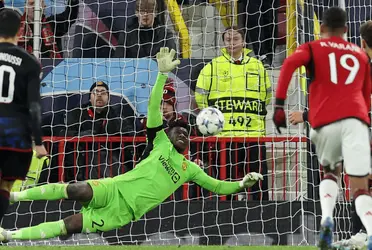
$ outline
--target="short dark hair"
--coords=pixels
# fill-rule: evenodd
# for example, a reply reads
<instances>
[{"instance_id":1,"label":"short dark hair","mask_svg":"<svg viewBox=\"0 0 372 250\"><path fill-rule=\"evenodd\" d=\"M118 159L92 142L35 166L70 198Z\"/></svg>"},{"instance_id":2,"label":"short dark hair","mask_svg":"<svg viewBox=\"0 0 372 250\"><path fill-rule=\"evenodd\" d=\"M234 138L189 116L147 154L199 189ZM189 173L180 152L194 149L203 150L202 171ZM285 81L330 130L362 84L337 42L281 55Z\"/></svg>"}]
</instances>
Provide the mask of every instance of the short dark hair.
<instances>
[{"instance_id":1,"label":"short dark hair","mask_svg":"<svg viewBox=\"0 0 372 250\"><path fill-rule=\"evenodd\" d=\"M153 11L157 12L157 5L156 0L136 0L136 11Z\"/></svg>"},{"instance_id":2,"label":"short dark hair","mask_svg":"<svg viewBox=\"0 0 372 250\"><path fill-rule=\"evenodd\" d=\"M338 29L346 27L347 17L346 11L339 7L331 7L325 11L323 15L323 17L322 24L329 28L332 31Z\"/></svg>"},{"instance_id":3,"label":"short dark hair","mask_svg":"<svg viewBox=\"0 0 372 250\"><path fill-rule=\"evenodd\" d=\"M92 92L94 89L95 88L100 86L103 87L108 91L109 91L109 87L105 82L101 81L96 81L98 82L93 83L90 88L90 92Z\"/></svg>"},{"instance_id":4,"label":"short dark hair","mask_svg":"<svg viewBox=\"0 0 372 250\"><path fill-rule=\"evenodd\" d=\"M191 131L191 128L189 124L183 119L175 119L168 122L168 131L169 131L174 128L176 127L180 127L184 128L188 131L189 135Z\"/></svg>"},{"instance_id":5,"label":"short dark hair","mask_svg":"<svg viewBox=\"0 0 372 250\"><path fill-rule=\"evenodd\" d=\"M9 9L3 9L1 10L0 11L0 37L4 38L8 38L15 37L17 34L20 26L20 22L21 22L20 16L16 11Z\"/></svg>"},{"instance_id":6,"label":"short dark hair","mask_svg":"<svg viewBox=\"0 0 372 250\"><path fill-rule=\"evenodd\" d=\"M368 47L372 49L372 22L371 20L366 22L360 27L360 34L362 38L362 39L366 41Z\"/></svg>"},{"instance_id":7,"label":"short dark hair","mask_svg":"<svg viewBox=\"0 0 372 250\"><path fill-rule=\"evenodd\" d=\"M243 29L238 27L239 26L230 26L226 28L222 34L222 38L223 42L225 39L225 35L229 30L233 30L237 32L241 35L241 36L244 41L244 37L245 37Z\"/></svg>"}]
</instances>

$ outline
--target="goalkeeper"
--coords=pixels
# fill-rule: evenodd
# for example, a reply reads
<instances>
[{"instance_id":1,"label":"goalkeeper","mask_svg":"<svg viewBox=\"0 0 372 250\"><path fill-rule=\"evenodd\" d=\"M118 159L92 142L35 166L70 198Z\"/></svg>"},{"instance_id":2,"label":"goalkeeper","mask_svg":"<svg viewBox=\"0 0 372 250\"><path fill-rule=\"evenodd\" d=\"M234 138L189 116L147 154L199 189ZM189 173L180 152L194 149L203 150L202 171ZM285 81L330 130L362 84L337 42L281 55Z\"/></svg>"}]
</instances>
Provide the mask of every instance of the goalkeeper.
<instances>
[{"instance_id":1,"label":"goalkeeper","mask_svg":"<svg viewBox=\"0 0 372 250\"><path fill-rule=\"evenodd\" d=\"M141 160L134 169L124 174L115 177L70 184L49 184L33 188L20 192L11 193L12 202L31 200L51 200L68 199L78 201L84 206L80 212L59 221L42 223L36 226L24 228L13 231L0 230L0 241L17 240L31 240L44 239L76 233L84 233L103 232L118 228L139 219L146 213L159 205L185 182L192 181L213 192L224 195L233 194L251 186L264 178L259 173L248 173L241 181L233 182L220 181L208 176L198 165L186 159L182 154L189 143L187 124L179 121L169 124L168 134L164 133L162 115L160 109L163 93L163 88L167 78L167 73L174 69L181 61L173 59L176 51L162 47L157 57L159 72L149 100L147 126L147 135L148 143Z\"/></svg>"}]
</instances>

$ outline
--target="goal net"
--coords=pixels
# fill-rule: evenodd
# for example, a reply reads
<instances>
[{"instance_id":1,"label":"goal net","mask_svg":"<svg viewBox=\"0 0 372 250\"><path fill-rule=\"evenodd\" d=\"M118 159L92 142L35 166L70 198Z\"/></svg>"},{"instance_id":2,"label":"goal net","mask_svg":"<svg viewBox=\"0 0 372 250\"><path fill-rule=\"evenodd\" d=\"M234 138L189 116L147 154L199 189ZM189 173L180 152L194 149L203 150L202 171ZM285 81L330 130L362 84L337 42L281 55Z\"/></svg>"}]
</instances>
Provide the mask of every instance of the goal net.
<instances>
[{"instance_id":1,"label":"goal net","mask_svg":"<svg viewBox=\"0 0 372 250\"><path fill-rule=\"evenodd\" d=\"M25 183L17 183L14 190L21 190L36 185L58 182L72 182L115 176L129 171L135 167L146 145L144 125L150 91L155 82L158 70L154 56L161 46L175 48L182 63L175 72L170 73L168 83L175 88L176 102L167 102L193 126L192 138L185 157L199 163L208 175L221 180L238 180L250 171L263 172L264 181L236 195L217 195L192 183L184 184L158 207L148 213L138 221L109 232L89 234L78 234L68 237L37 241L11 241L8 245L72 245L95 244L182 245L316 245L318 236L320 216L318 189L321 173L314 150L308 139L306 125L290 126L279 136L272 123L272 102L267 104L265 137L250 133L245 137L202 137L197 133L195 122L198 104L195 98L198 78L202 69L214 58L222 55L224 44L222 35L226 27L235 25L244 26L244 37L253 57L258 58L264 64L272 86L267 87L265 95L270 96L274 93L282 61L298 44L317 38L321 14L327 5L340 4L321 1L284 1L275 0L255 1L213 0L209 1L187 0L126 1L106 0L62 0L4 0L5 7L17 9L22 17L20 46L40 57L43 70L41 91L42 99L44 140L50 154L50 161L35 160ZM60 219L79 212L81 204L68 200L53 201L32 201L12 204L1 226L11 230ZM337 233L338 238L349 236L351 229L347 176L340 183L340 204L336 209ZM305 110L306 103L306 75L298 71L288 92L286 108L288 112ZM370 3L366 0L345 7L349 11L351 32L349 38L358 42L357 26L370 17ZM107 102L109 107L95 113L91 106L105 106ZM40 19L36 14L40 5L43 15ZM30 21L27 13L34 13Z\"/></svg>"}]
</instances>

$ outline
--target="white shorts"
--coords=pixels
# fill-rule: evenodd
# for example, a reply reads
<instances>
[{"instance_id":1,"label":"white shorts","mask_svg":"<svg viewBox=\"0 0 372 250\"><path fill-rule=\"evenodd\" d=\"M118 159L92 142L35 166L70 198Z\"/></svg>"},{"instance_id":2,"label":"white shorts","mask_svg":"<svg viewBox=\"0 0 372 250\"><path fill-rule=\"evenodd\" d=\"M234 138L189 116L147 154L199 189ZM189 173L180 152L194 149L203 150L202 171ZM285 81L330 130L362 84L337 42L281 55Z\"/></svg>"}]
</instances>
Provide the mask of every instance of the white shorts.
<instances>
[{"instance_id":1,"label":"white shorts","mask_svg":"<svg viewBox=\"0 0 372 250\"><path fill-rule=\"evenodd\" d=\"M318 158L321 165L328 166L333 170L336 164L343 160L345 172L350 176L363 177L371 173L370 142L369 129L367 125L359 120L352 118L342 120L325 126L316 130L311 129L310 134L310 139L315 145Z\"/></svg>"}]
</instances>

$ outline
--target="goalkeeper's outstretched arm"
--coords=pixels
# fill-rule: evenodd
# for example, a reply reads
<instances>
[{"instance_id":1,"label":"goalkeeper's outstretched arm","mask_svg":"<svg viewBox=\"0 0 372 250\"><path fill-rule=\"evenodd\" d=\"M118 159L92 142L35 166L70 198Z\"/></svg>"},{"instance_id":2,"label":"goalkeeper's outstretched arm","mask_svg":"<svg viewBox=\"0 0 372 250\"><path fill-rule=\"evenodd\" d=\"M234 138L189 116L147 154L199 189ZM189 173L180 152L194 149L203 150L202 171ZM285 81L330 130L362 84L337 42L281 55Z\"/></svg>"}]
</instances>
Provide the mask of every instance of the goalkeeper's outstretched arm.
<instances>
[{"instance_id":1,"label":"goalkeeper's outstretched arm","mask_svg":"<svg viewBox=\"0 0 372 250\"><path fill-rule=\"evenodd\" d=\"M208 175L201 169L194 175L191 181L195 182L202 187L208 190L217 194L226 195L233 194L238 192L245 188L248 188L254 185L258 180L263 180L263 176L261 174L253 172L248 174L240 181L223 181L213 178Z\"/></svg>"},{"instance_id":2,"label":"goalkeeper's outstretched arm","mask_svg":"<svg viewBox=\"0 0 372 250\"><path fill-rule=\"evenodd\" d=\"M160 72L159 72L157 77L156 82L152 90L149 101L148 107L147 124L146 123L147 128L153 128L158 127L162 125L162 116L160 108L162 98L163 90L167 77L167 75Z\"/></svg>"},{"instance_id":3,"label":"goalkeeper's outstretched arm","mask_svg":"<svg viewBox=\"0 0 372 250\"><path fill-rule=\"evenodd\" d=\"M162 125L162 114L160 109L163 93L163 89L168 76L168 73L173 70L176 66L180 64L180 60L173 60L176 53L173 49L170 52L168 48L161 48L159 53L158 51L156 56L158 64L159 72L154 86L150 95L150 98L148 106L147 122L146 124L147 128L154 128L158 127Z\"/></svg>"}]
</instances>

